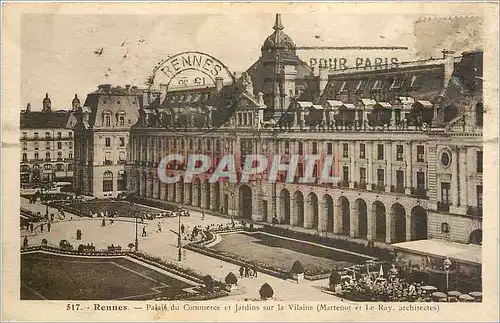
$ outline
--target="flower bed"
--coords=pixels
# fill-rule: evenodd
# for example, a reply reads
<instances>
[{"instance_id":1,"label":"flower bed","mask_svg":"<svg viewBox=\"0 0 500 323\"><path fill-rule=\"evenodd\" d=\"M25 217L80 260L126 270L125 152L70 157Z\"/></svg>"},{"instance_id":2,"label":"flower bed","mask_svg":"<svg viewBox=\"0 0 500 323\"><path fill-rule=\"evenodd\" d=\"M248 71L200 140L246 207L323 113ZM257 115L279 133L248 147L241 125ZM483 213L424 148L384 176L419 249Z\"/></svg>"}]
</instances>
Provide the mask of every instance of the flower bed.
<instances>
[{"instance_id":1,"label":"flower bed","mask_svg":"<svg viewBox=\"0 0 500 323\"><path fill-rule=\"evenodd\" d=\"M371 256L379 259L392 260L393 254L388 250L376 247L368 247L363 244L347 240L323 237L302 232L298 232L282 228L265 225L257 231L259 231L274 234L285 237L294 238L299 240L317 243L327 246Z\"/></svg>"}]
</instances>

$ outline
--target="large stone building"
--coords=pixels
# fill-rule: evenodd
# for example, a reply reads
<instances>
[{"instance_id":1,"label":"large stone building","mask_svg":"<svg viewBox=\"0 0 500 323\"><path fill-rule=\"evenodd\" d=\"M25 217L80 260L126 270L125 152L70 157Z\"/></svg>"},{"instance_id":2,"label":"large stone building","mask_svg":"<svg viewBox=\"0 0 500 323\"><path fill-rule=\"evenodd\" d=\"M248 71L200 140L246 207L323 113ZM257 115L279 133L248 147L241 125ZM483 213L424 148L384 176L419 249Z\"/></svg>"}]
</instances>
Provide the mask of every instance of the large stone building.
<instances>
[{"instance_id":1,"label":"large stone building","mask_svg":"<svg viewBox=\"0 0 500 323\"><path fill-rule=\"evenodd\" d=\"M263 44L261 57L240 80L246 91L239 97L230 122L214 131L195 137L189 135L189 127L185 133L174 132L159 122L148 122L145 116L131 130L129 157L127 167L129 190L144 198L189 205L256 221L272 222L274 217L283 224L360 239L392 243L433 238L454 242L480 244L482 240L482 51L467 52L457 57L443 50L443 58L403 63L385 69L371 70L320 71L319 77L315 77L310 69L297 58L293 41L284 33L281 18L277 16L273 34ZM332 173L340 179L335 184L300 184L298 178L304 175L304 159L300 157L294 183L267 183L267 173L252 177L250 183L231 184L226 179L213 184L207 182L215 168L187 183L165 184L158 180L157 167L162 156L174 153L185 155L196 153L210 154L215 164L224 154L233 153L243 158L247 154L281 155L282 163L288 163L291 154L331 155L335 159ZM169 172L182 175L186 166L182 164L168 164ZM145 104L141 116L164 112L153 112ZM323 167L319 160L314 175ZM241 172L242 164L237 163L237 171Z\"/></svg>"},{"instance_id":2,"label":"large stone building","mask_svg":"<svg viewBox=\"0 0 500 323\"><path fill-rule=\"evenodd\" d=\"M37 185L51 183L55 181L66 182L70 182L73 180L74 152L73 131L74 119L71 111L66 110L52 111L50 98L47 93L42 103L43 106L42 111L32 111L30 103L20 114L21 150L20 179L22 184L30 184ZM76 95L71 104L74 110L81 103Z\"/></svg>"},{"instance_id":3,"label":"large stone building","mask_svg":"<svg viewBox=\"0 0 500 323\"><path fill-rule=\"evenodd\" d=\"M127 190L125 169L126 153L129 140L129 131L131 126L137 122L139 109L144 99L142 90L128 86L126 88L114 87L110 85L100 85L97 91L88 94L84 105L78 109L74 115L77 121L74 128L75 138L75 176L74 189L83 194L101 198L106 197L115 197L121 192Z\"/></svg>"}]
</instances>

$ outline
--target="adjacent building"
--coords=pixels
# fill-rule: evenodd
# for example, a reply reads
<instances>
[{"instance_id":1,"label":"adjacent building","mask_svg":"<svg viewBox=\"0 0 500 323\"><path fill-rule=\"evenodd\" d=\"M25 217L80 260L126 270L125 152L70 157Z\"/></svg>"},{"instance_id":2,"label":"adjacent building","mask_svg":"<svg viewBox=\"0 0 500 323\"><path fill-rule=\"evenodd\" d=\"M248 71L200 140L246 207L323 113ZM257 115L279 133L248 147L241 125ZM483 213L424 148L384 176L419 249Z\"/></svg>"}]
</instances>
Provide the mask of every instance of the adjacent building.
<instances>
[{"instance_id":1,"label":"adjacent building","mask_svg":"<svg viewBox=\"0 0 500 323\"><path fill-rule=\"evenodd\" d=\"M138 121L138 113L143 101L148 99L143 90L128 86L124 88L107 85L100 85L96 91L88 94L85 103L75 113L76 123L74 127L75 147L75 176L74 187L79 193L100 198L111 197L116 197L119 193L127 190L127 176L125 170L126 156L129 139L129 128Z\"/></svg>"},{"instance_id":2,"label":"adjacent building","mask_svg":"<svg viewBox=\"0 0 500 323\"><path fill-rule=\"evenodd\" d=\"M51 101L47 93L42 103L42 111L32 111L30 103L20 114L21 150L20 177L21 184L36 185L51 183L56 181L65 182L72 182L73 178L74 164L74 149L73 132L72 127L74 123L72 111L66 110L53 111L51 107ZM79 106L80 102L76 95L72 102L73 109Z\"/></svg>"}]
</instances>

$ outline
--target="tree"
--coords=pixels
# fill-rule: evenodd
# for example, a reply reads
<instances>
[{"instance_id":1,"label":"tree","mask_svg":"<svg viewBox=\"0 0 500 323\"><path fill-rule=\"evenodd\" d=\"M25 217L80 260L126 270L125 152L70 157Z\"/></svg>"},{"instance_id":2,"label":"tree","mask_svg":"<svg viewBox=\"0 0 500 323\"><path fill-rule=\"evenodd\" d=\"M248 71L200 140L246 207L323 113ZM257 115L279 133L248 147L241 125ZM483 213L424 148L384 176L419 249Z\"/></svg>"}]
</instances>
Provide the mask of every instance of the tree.
<instances>
[{"instance_id":1,"label":"tree","mask_svg":"<svg viewBox=\"0 0 500 323\"><path fill-rule=\"evenodd\" d=\"M237 280L238 282L236 275L234 273L230 272L225 278L225 280L226 284L233 285L237 284Z\"/></svg>"},{"instance_id":2,"label":"tree","mask_svg":"<svg viewBox=\"0 0 500 323\"><path fill-rule=\"evenodd\" d=\"M203 277L203 282L206 288L209 292L212 292L214 288L214 283L213 278L209 275L207 275Z\"/></svg>"},{"instance_id":3,"label":"tree","mask_svg":"<svg viewBox=\"0 0 500 323\"><path fill-rule=\"evenodd\" d=\"M259 291L260 297L261 295L261 299L265 300L273 297L274 293L274 291L271 286L267 283L266 283L262 285Z\"/></svg>"},{"instance_id":4,"label":"tree","mask_svg":"<svg viewBox=\"0 0 500 323\"><path fill-rule=\"evenodd\" d=\"M130 250L131 251L135 246L135 244L134 243L130 243L129 242L128 247Z\"/></svg>"},{"instance_id":5,"label":"tree","mask_svg":"<svg viewBox=\"0 0 500 323\"><path fill-rule=\"evenodd\" d=\"M61 248L63 248L67 246L69 244L67 240L63 239L64 240L61 240L59 245L60 245Z\"/></svg>"},{"instance_id":6,"label":"tree","mask_svg":"<svg viewBox=\"0 0 500 323\"><path fill-rule=\"evenodd\" d=\"M42 239L41 244L43 245L47 245L48 243L47 239L43 238L45 239Z\"/></svg>"},{"instance_id":7,"label":"tree","mask_svg":"<svg viewBox=\"0 0 500 323\"><path fill-rule=\"evenodd\" d=\"M329 285L332 290L334 290L336 285L340 283L341 283L341 277L339 273L335 270L333 270L329 278Z\"/></svg>"},{"instance_id":8,"label":"tree","mask_svg":"<svg viewBox=\"0 0 500 323\"><path fill-rule=\"evenodd\" d=\"M293 264L291 269L291 273L294 274L300 274L304 273L304 269L300 261L298 260L296 260Z\"/></svg>"}]
</instances>

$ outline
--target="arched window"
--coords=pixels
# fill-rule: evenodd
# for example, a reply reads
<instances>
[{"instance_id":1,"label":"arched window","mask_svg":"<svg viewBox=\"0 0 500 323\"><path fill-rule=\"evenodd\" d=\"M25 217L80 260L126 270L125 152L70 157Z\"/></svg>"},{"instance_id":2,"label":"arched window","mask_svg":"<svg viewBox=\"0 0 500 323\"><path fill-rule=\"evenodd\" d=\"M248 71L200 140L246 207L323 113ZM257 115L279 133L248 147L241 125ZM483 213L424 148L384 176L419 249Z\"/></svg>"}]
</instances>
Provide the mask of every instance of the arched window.
<instances>
[{"instance_id":1,"label":"arched window","mask_svg":"<svg viewBox=\"0 0 500 323\"><path fill-rule=\"evenodd\" d=\"M102 113L102 126L107 127L111 127L111 111L107 110Z\"/></svg>"},{"instance_id":2,"label":"arched window","mask_svg":"<svg viewBox=\"0 0 500 323\"><path fill-rule=\"evenodd\" d=\"M112 192L113 190L113 175L111 171L105 171L103 175L103 192Z\"/></svg>"},{"instance_id":3,"label":"arched window","mask_svg":"<svg viewBox=\"0 0 500 323\"><path fill-rule=\"evenodd\" d=\"M125 170L121 170L118 172L117 183L117 190L120 191L125 191L126 189L126 183L127 179L126 178L126 174Z\"/></svg>"},{"instance_id":4,"label":"arched window","mask_svg":"<svg viewBox=\"0 0 500 323\"><path fill-rule=\"evenodd\" d=\"M125 126L125 115L126 115L124 111L118 111L116 114L117 124L122 127Z\"/></svg>"}]
</instances>

